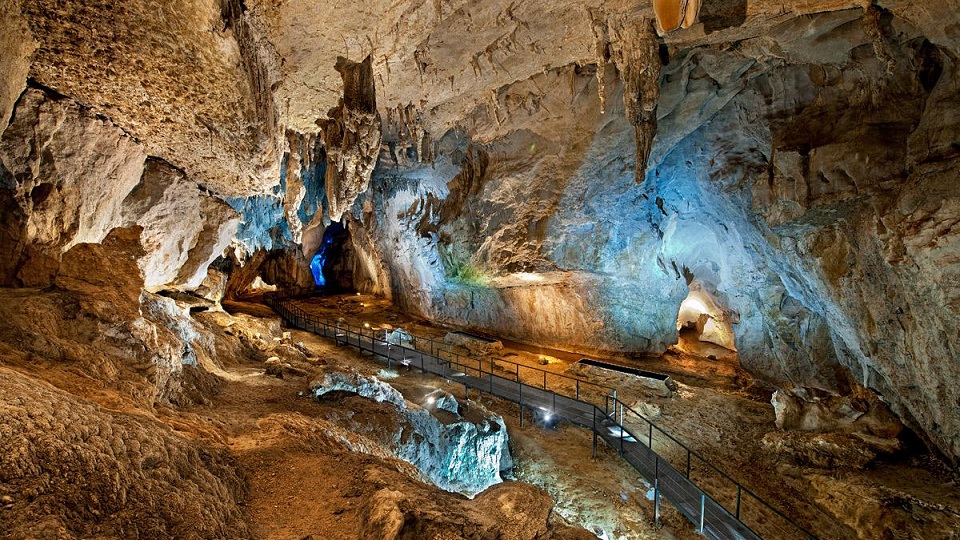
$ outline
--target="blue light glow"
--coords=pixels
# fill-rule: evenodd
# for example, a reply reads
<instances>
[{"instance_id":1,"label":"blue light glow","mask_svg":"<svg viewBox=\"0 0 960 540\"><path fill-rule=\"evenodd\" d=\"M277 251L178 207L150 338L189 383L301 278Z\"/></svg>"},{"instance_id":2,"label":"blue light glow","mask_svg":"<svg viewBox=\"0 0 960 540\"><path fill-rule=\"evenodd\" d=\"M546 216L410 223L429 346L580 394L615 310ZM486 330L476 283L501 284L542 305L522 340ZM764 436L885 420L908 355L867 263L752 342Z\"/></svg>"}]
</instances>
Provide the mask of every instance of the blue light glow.
<instances>
[{"instance_id":1,"label":"blue light glow","mask_svg":"<svg viewBox=\"0 0 960 540\"><path fill-rule=\"evenodd\" d=\"M327 279L323 272L331 261L330 261L336 238L344 232L344 226L338 222L334 222L325 229L320 246L317 252L311 261L310 267L315 283L319 287L325 287L327 283Z\"/></svg>"}]
</instances>

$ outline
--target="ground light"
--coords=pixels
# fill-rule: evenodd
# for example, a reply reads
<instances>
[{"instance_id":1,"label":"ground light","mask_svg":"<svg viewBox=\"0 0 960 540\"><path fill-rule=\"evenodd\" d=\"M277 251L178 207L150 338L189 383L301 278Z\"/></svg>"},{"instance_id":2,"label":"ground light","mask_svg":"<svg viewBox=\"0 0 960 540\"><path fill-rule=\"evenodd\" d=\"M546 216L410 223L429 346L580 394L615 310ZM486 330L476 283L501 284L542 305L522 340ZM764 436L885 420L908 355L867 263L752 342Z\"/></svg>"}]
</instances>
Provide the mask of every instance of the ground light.
<instances>
[{"instance_id":1,"label":"ground light","mask_svg":"<svg viewBox=\"0 0 960 540\"><path fill-rule=\"evenodd\" d=\"M555 427L558 420L558 418L553 410L545 407L538 407L533 410L534 420L542 425L546 428L551 428Z\"/></svg>"}]
</instances>

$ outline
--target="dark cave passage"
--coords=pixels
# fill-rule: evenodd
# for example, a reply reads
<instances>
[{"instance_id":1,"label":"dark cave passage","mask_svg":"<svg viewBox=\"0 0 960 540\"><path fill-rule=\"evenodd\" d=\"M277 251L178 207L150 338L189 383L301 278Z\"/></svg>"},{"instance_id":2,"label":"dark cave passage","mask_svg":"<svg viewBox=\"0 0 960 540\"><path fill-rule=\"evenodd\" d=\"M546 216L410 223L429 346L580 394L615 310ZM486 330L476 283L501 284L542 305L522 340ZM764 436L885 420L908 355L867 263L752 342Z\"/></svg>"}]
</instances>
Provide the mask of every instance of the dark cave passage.
<instances>
[{"instance_id":1,"label":"dark cave passage","mask_svg":"<svg viewBox=\"0 0 960 540\"><path fill-rule=\"evenodd\" d=\"M318 287L333 288L346 288L352 281L348 273L344 271L345 251L349 233L341 222L333 222L325 229L318 251L311 260L310 267L315 283Z\"/></svg>"}]
</instances>

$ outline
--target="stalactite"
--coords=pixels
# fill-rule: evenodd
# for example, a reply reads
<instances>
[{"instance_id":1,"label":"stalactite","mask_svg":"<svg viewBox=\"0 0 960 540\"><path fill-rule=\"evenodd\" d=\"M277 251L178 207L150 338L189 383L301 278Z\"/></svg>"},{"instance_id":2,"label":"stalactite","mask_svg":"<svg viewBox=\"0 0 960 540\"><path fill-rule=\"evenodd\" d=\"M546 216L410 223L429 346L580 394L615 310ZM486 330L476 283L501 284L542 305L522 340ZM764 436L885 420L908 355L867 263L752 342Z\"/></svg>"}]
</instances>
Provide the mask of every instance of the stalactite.
<instances>
[{"instance_id":1,"label":"stalactite","mask_svg":"<svg viewBox=\"0 0 960 540\"><path fill-rule=\"evenodd\" d=\"M665 32L670 32L682 28L688 28L696 22L702 4L701 0L653 0L653 7L656 18L660 28Z\"/></svg>"},{"instance_id":2,"label":"stalactite","mask_svg":"<svg viewBox=\"0 0 960 540\"><path fill-rule=\"evenodd\" d=\"M644 19L635 24L619 21L609 27L611 57L619 72L624 85L624 106L626 117L636 128L636 166L635 179L638 184L645 178L647 161L649 157L656 128L656 110L659 99L659 83L661 68L659 52L659 43L651 20Z\"/></svg>"},{"instance_id":3,"label":"stalactite","mask_svg":"<svg viewBox=\"0 0 960 540\"><path fill-rule=\"evenodd\" d=\"M330 111L328 120L319 123L323 131L328 160L326 172L326 185L330 219L336 222L352 204L358 195L365 191L377 162L382 137L380 116L377 109L371 57L359 63L340 57L335 67L343 78L344 94L339 106Z\"/></svg>"},{"instance_id":4,"label":"stalactite","mask_svg":"<svg viewBox=\"0 0 960 540\"><path fill-rule=\"evenodd\" d=\"M607 61L608 47L607 25L602 17L597 17L591 11L591 27L595 38L596 48L595 52L597 60L597 70L596 75L598 86L598 94L600 105L600 113L605 114L605 74Z\"/></svg>"}]
</instances>

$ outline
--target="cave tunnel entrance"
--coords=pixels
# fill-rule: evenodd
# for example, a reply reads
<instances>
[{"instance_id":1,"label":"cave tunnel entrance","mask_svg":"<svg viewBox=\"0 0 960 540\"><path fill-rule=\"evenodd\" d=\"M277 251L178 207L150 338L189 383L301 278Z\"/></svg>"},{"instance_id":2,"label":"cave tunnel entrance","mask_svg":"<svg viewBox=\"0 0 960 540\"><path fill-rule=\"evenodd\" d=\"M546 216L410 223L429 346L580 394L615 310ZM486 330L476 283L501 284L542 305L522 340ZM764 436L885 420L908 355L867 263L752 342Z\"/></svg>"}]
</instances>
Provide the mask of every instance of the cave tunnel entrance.
<instances>
[{"instance_id":1,"label":"cave tunnel entrance","mask_svg":"<svg viewBox=\"0 0 960 540\"><path fill-rule=\"evenodd\" d=\"M351 281L346 263L346 251L348 243L349 233L346 227L340 222L334 222L325 228L320 245L310 264L310 267L316 286L333 289L348 288Z\"/></svg>"},{"instance_id":2,"label":"cave tunnel entrance","mask_svg":"<svg viewBox=\"0 0 960 540\"><path fill-rule=\"evenodd\" d=\"M712 344L736 353L733 329L730 315L711 294L701 289L691 287L690 291L681 304L677 319L677 326L679 337L679 344L692 352L698 350L705 351L710 349L703 344Z\"/></svg>"}]
</instances>

